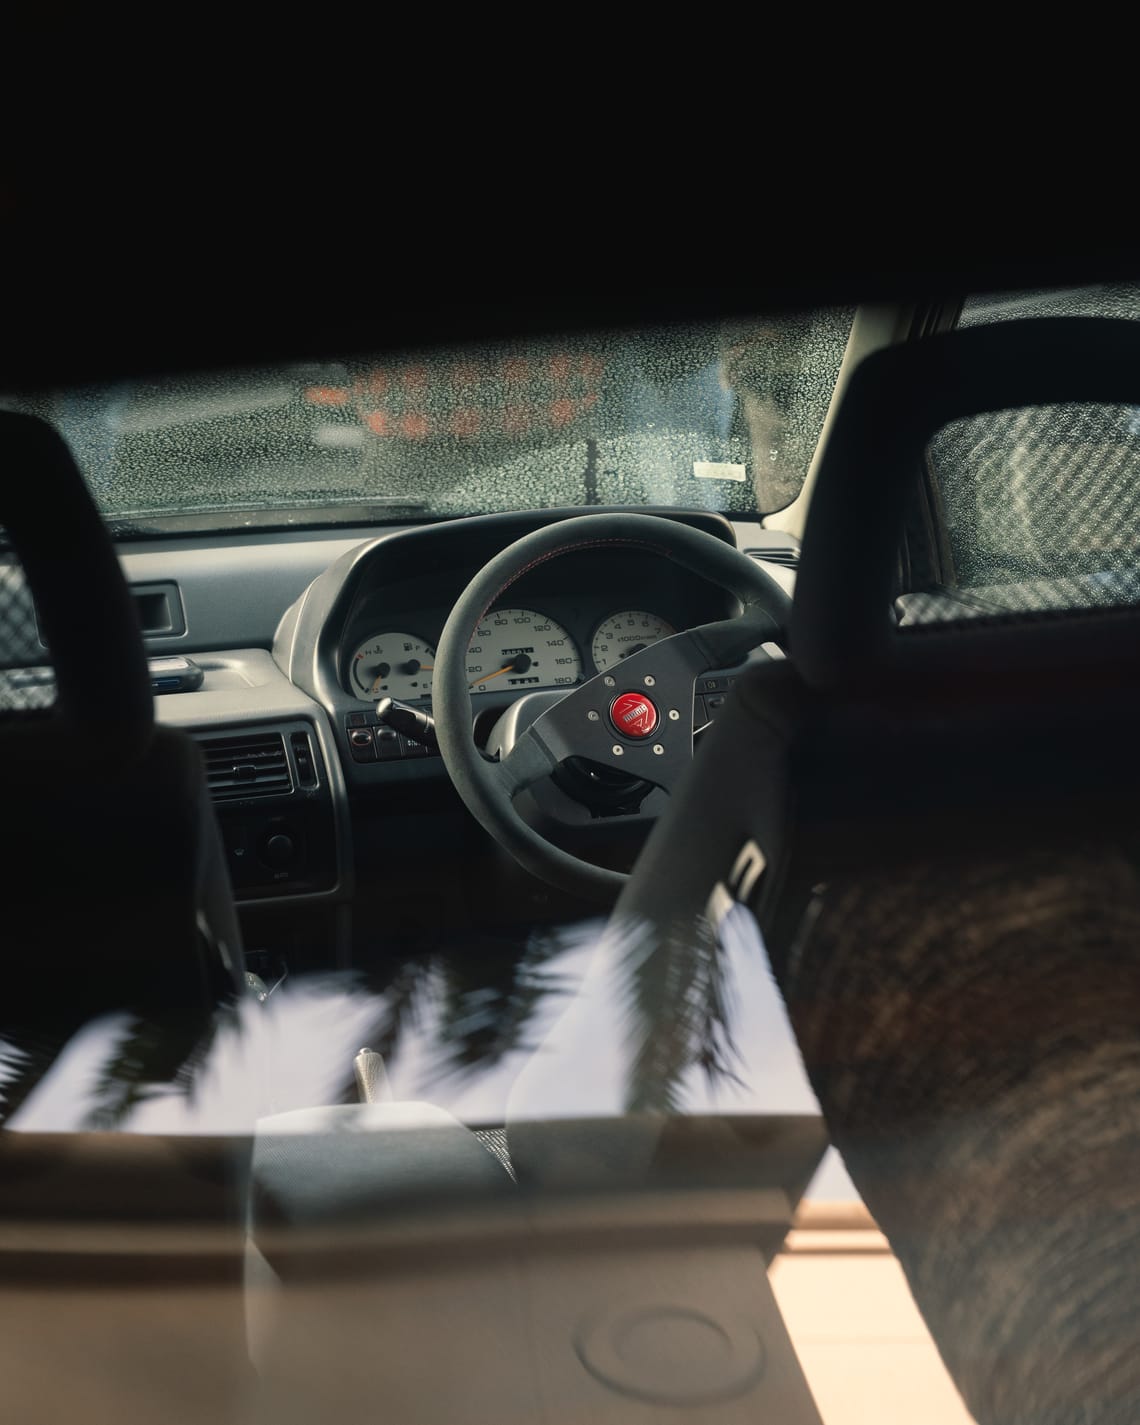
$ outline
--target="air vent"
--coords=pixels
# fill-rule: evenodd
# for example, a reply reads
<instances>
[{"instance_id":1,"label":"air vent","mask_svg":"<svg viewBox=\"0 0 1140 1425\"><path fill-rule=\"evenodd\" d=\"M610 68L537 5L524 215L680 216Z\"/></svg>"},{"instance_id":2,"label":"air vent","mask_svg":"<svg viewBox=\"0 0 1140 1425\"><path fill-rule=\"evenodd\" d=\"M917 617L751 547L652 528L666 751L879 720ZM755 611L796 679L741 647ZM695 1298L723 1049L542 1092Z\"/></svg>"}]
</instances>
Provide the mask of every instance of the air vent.
<instances>
[{"instance_id":1,"label":"air vent","mask_svg":"<svg viewBox=\"0 0 1140 1425\"><path fill-rule=\"evenodd\" d=\"M789 546L773 546L771 547L750 547L743 550L745 554L762 561L778 564L790 568L796 568L798 564L799 549Z\"/></svg>"},{"instance_id":2,"label":"air vent","mask_svg":"<svg viewBox=\"0 0 1140 1425\"><path fill-rule=\"evenodd\" d=\"M199 740L205 760L208 786L213 800L220 801L284 794L292 792L292 780L283 737L278 733Z\"/></svg>"}]
</instances>

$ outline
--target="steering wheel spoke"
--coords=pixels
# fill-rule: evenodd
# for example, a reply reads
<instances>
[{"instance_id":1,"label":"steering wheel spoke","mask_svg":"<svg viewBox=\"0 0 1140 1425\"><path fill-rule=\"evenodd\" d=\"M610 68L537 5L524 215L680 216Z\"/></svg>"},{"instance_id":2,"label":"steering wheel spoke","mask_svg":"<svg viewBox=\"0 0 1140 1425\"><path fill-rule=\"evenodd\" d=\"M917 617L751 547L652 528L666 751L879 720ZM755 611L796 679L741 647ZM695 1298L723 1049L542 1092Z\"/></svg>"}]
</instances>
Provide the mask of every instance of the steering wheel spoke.
<instances>
[{"instance_id":1,"label":"steering wheel spoke","mask_svg":"<svg viewBox=\"0 0 1140 1425\"><path fill-rule=\"evenodd\" d=\"M695 679L707 664L700 640L688 631L661 640L582 684L537 718L528 731L556 765L572 757L580 757L670 790L691 761L693 749L693 696Z\"/></svg>"},{"instance_id":2,"label":"steering wheel spoke","mask_svg":"<svg viewBox=\"0 0 1140 1425\"><path fill-rule=\"evenodd\" d=\"M496 764L496 776L503 791L512 799L522 791L557 770L560 760L550 752L545 742L532 725L525 730L506 756Z\"/></svg>"}]
</instances>

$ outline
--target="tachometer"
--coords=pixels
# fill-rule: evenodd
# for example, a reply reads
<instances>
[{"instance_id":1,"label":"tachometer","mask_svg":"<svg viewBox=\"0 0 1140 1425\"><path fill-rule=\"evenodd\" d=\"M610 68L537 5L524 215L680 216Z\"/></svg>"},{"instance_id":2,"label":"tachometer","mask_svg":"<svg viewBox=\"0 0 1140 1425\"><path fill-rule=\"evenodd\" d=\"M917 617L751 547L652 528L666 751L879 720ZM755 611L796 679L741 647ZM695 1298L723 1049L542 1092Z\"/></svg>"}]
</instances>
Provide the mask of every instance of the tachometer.
<instances>
[{"instance_id":1,"label":"tachometer","mask_svg":"<svg viewBox=\"0 0 1140 1425\"><path fill-rule=\"evenodd\" d=\"M399 632L386 632L375 636L363 644L354 652L351 662L351 679L353 691L362 699L377 699L386 695L403 700L423 697L431 692L435 652L433 648L414 636Z\"/></svg>"},{"instance_id":2,"label":"tachometer","mask_svg":"<svg viewBox=\"0 0 1140 1425\"><path fill-rule=\"evenodd\" d=\"M582 662L573 641L567 631L552 619L533 610L509 608L492 610L478 627L468 648L467 677L473 691L564 686L578 682L582 674Z\"/></svg>"},{"instance_id":3,"label":"tachometer","mask_svg":"<svg viewBox=\"0 0 1140 1425\"><path fill-rule=\"evenodd\" d=\"M600 624L593 637L591 650L594 663L599 672L604 672L625 658L676 632L670 624L656 614L644 611L623 611L611 615Z\"/></svg>"}]
</instances>

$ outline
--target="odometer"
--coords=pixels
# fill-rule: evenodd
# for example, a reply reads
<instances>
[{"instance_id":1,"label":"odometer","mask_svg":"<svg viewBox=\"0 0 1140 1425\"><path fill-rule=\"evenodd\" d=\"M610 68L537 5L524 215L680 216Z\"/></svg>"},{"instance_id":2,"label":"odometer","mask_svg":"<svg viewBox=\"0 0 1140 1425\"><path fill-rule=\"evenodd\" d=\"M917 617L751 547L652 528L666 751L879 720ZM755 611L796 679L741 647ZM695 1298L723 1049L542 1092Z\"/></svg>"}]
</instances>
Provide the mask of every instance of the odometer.
<instances>
[{"instance_id":1,"label":"odometer","mask_svg":"<svg viewBox=\"0 0 1140 1425\"><path fill-rule=\"evenodd\" d=\"M582 674L581 658L571 637L563 627L547 616L533 610L510 608L492 610L475 631L468 649L467 676L472 691L541 688L572 685L580 681Z\"/></svg>"}]
</instances>

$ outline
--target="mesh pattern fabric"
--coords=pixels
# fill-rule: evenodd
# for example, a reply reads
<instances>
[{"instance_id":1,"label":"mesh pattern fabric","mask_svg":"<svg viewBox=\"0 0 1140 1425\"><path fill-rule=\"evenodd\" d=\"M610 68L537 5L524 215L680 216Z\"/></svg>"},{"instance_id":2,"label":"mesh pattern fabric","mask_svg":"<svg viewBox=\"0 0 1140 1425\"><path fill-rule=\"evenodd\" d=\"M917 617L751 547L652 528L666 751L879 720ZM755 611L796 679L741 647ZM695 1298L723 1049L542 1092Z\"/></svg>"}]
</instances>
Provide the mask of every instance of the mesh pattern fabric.
<instances>
[{"instance_id":1,"label":"mesh pattern fabric","mask_svg":"<svg viewBox=\"0 0 1140 1425\"><path fill-rule=\"evenodd\" d=\"M47 650L40 641L33 599L19 564L10 558L0 566L0 719L46 709L55 702L55 687Z\"/></svg>"},{"instance_id":2,"label":"mesh pattern fabric","mask_svg":"<svg viewBox=\"0 0 1140 1425\"><path fill-rule=\"evenodd\" d=\"M930 443L930 463L942 493L957 582L966 587L1038 579L1063 579L1076 574L1098 575L1135 570L1140 561L1140 411L1131 407L1092 405L1036 406L976 416L950 423Z\"/></svg>"},{"instance_id":3,"label":"mesh pattern fabric","mask_svg":"<svg viewBox=\"0 0 1140 1425\"><path fill-rule=\"evenodd\" d=\"M1074 402L981 414L951 423L935 436L928 449L928 467L941 496L953 569L952 598L918 599L900 610L902 627L989 616L1045 615L1140 602L1140 407ZM969 327L1016 319L1098 315L1120 320L1140 320L1140 286L1119 284L1064 292L1041 292L971 298L964 307L959 325Z\"/></svg>"},{"instance_id":4,"label":"mesh pattern fabric","mask_svg":"<svg viewBox=\"0 0 1140 1425\"><path fill-rule=\"evenodd\" d=\"M510 1177L515 1182L516 1177L509 1151L506 1129L482 1129L473 1131L475 1138L499 1161Z\"/></svg>"},{"instance_id":5,"label":"mesh pattern fabric","mask_svg":"<svg viewBox=\"0 0 1140 1425\"><path fill-rule=\"evenodd\" d=\"M896 601L895 608L900 628L911 629L921 626L971 620L998 622L1096 609L1109 609L1140 604L1140 568L1100 575L1078 576L983 587L927 590L901 596Z\"/></svg>"}]
</instances>

